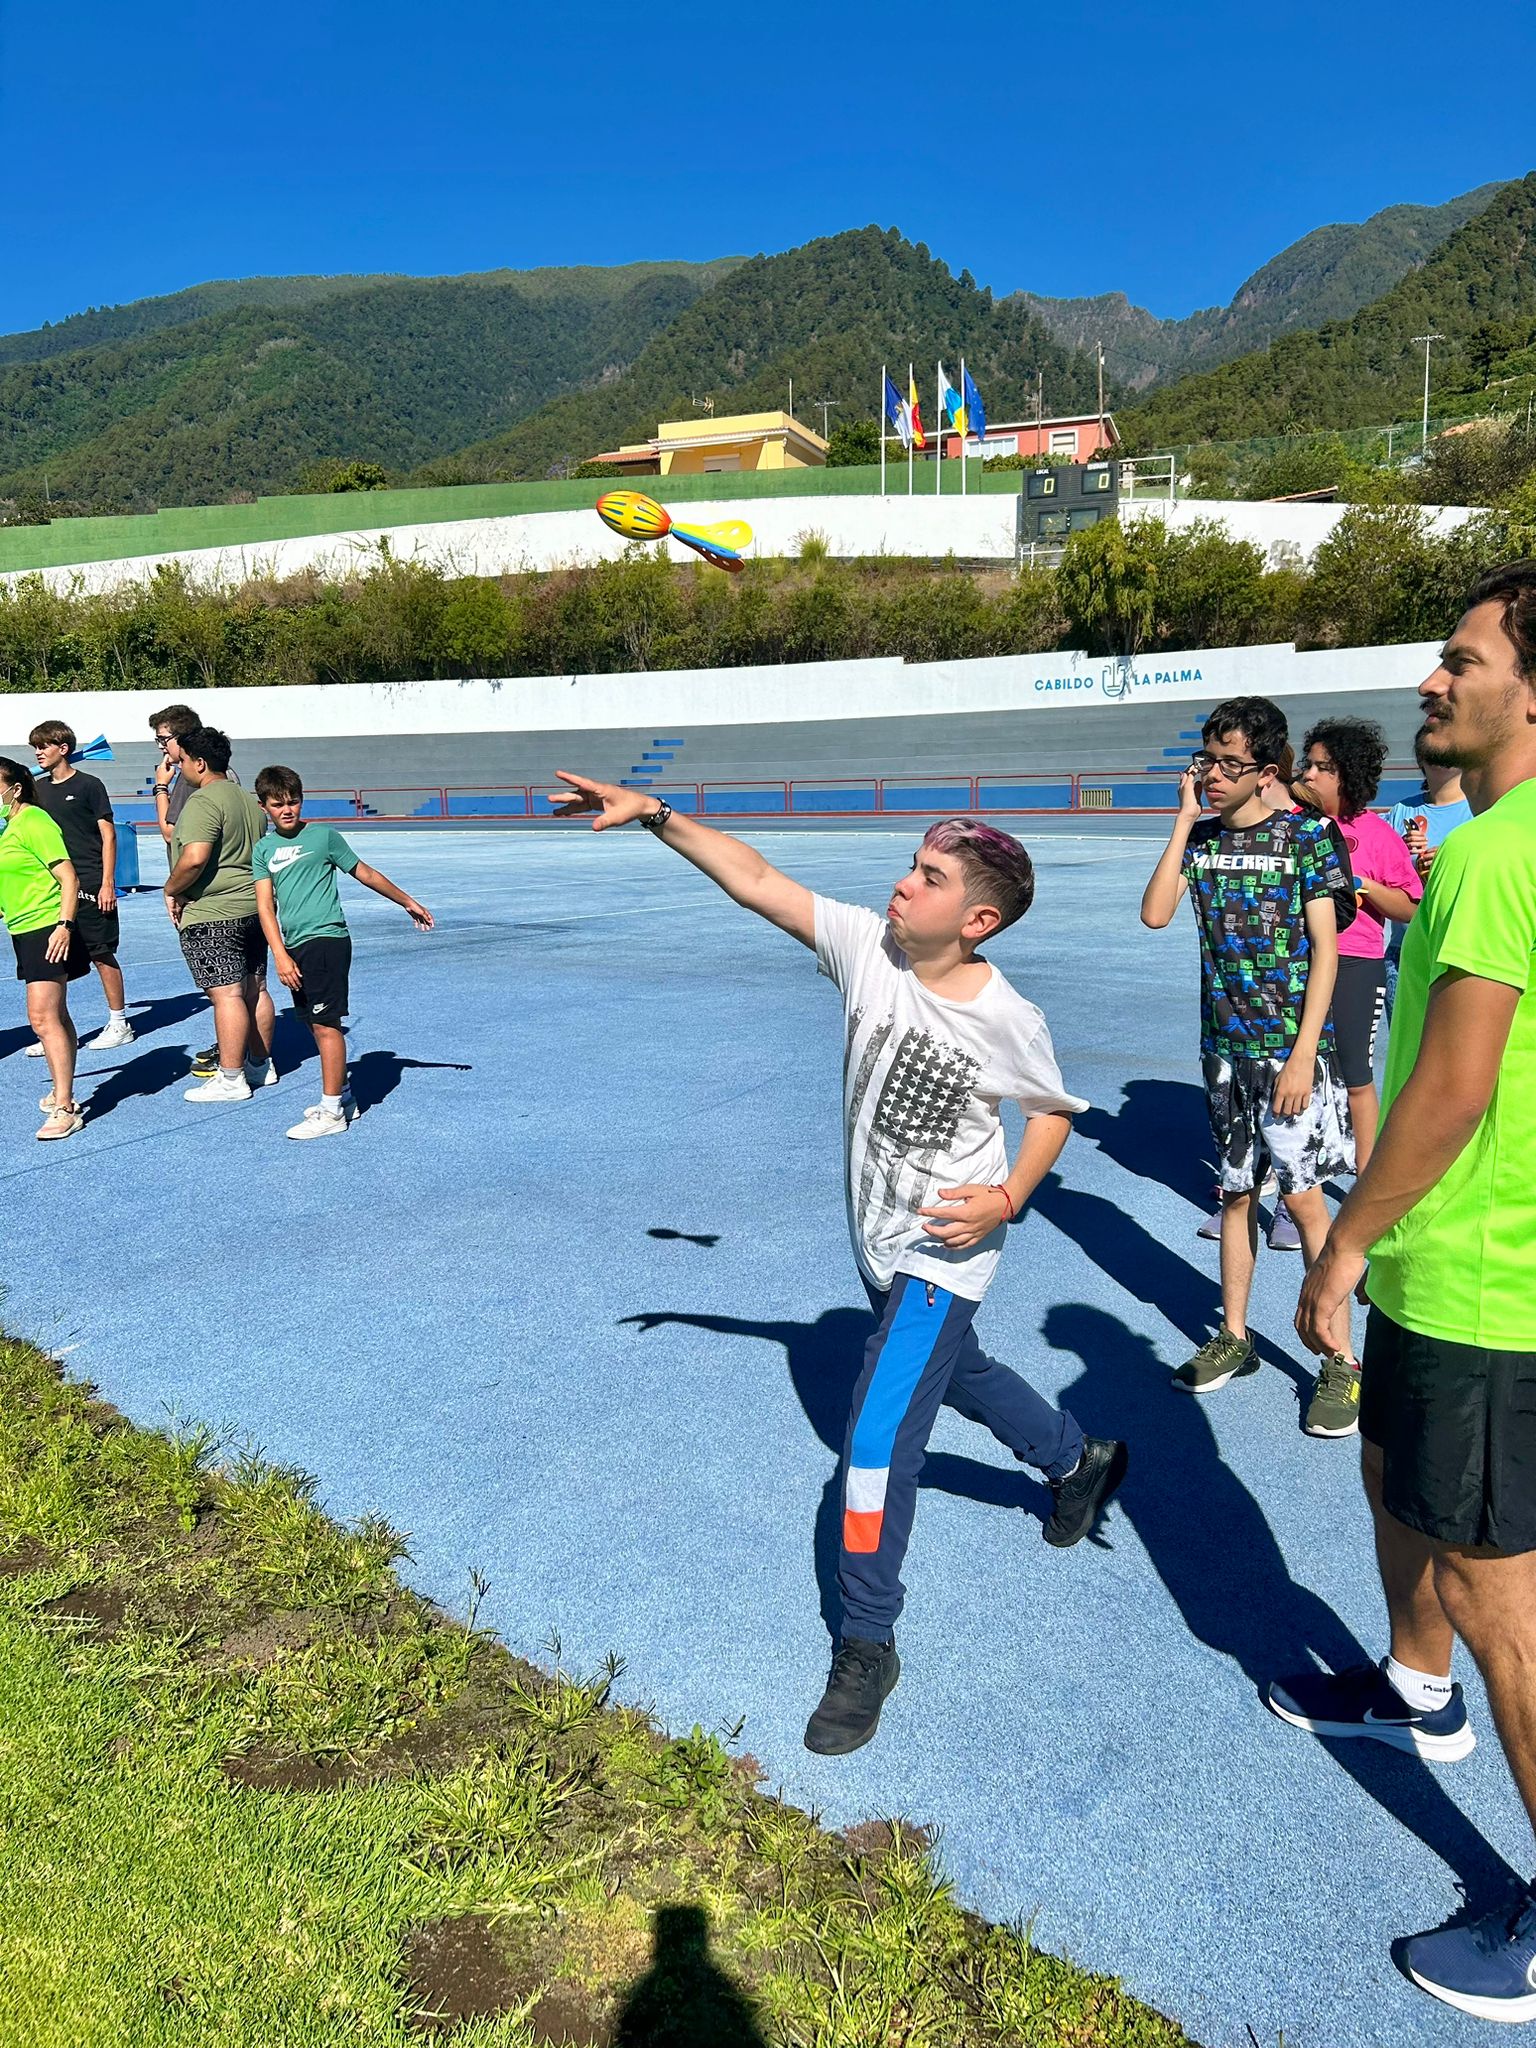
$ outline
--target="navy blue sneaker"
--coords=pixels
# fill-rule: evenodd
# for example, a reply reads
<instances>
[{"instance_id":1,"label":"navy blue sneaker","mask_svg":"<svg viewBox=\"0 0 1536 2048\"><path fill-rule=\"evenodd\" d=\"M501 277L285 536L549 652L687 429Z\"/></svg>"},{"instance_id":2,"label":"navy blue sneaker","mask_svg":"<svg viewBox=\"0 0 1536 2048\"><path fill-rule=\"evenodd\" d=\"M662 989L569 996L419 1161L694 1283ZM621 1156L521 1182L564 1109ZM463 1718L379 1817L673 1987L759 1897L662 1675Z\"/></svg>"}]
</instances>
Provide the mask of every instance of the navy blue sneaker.
<instances>
[{"instance_id":1,"label":"navy blue sneaker","mask_svg":"<svg viewBox=\"0 0 1536 2048\"><path fill-rule=\"evenodd\" d=\"M1536 2019L1536 1899L1527 1891L1475 1923L1414 1936L1406 1945L1403 1964L1416 1985L1449 2005L1481 2019L1500 2022L1524 2022Z\"/></svg>"},{"instance_id":2,"label":"navy blue sneaker","mask_svg":"<svg viewBox=\"0 0 1536 2048\"><path fill-rule=\"evenodd\" d=\"M1381 1666L1363 1665L1339 1673L1313 1672L1270 1684L1266 1697L1271 1710L1285 1722L1326 1738L1368 1737L1431 1761L1450 1762L1466 1757L1477 1742L1468 1720L1461 1685L1453 1685L1449 1703L1435 1711L1423 1711L1409 1705L1387 1679L1384 1659Z\"/></svg>"}]
</instances>

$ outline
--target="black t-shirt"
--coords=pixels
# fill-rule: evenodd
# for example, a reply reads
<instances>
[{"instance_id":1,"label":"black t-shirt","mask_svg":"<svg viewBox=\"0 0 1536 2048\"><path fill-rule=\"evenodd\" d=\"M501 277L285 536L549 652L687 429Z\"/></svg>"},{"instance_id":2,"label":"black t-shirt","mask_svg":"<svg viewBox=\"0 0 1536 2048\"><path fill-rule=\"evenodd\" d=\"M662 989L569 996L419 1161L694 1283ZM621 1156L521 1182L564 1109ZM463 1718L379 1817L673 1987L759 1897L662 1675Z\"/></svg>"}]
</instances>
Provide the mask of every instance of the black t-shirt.
<instances>
[{"instance_id":1,"label":"black t-shirt","mask_svg":"<svg viewBox=\"0 0 1536 2048\"><path fill-rule=\"evenodd\" d=\"M100 822L113 820L111 802L103 783L94 776L79 770L62 782L39 776L36 785L36 804L57 823L83 893L94 894L103 882L104 858Z\"/></svg>"}]
</instances>

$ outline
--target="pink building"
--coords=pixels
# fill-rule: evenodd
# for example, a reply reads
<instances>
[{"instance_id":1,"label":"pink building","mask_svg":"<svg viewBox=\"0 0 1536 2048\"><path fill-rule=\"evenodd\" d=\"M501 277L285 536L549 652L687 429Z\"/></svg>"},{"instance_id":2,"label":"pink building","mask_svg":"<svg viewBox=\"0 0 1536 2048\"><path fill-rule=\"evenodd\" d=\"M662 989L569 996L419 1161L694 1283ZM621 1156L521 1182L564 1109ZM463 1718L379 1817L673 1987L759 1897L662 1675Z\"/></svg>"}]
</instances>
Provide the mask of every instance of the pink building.
<instances>
[{"instance_id":1,"label":"pink building","mask_svg":"<svg viewBox=\"0 0 1536 2048\"><path fill-rule=\"evenodd\" d=\"M986 459L1001 455L1037 456L1046 455L1086 463L1102 450L1114 450L1120 439L1110 412L1068 416L1048 417L1042 421L988 423L984 440L969 437L966 451L969 459ZM945 459L960 459L960 435L947 431L942 436Z\"/></svg>"}]
</instances>

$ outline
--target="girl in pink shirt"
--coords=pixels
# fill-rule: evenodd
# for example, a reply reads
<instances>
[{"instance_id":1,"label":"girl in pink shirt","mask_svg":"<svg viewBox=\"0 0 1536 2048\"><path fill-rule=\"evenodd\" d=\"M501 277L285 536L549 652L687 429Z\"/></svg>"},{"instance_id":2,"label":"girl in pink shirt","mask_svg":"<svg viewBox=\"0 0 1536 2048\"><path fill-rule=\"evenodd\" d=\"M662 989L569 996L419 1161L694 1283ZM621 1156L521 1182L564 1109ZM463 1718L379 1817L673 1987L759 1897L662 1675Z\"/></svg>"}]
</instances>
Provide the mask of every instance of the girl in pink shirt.
<instances>
[{"instance_id":1,"label":"girl in pink shirt","mask_svg":"<svg viewBox=\"0 0 1536 2048\"><path fill-rule=\"evenodd\" d=\"M1339 963L1333 1005L1335 1039L1354 1126L1358 1170L1364 1169L1373 1147L1380 1115L1374 1077L1374 1049L1385 1000L1386 922L1409 923L1422 895L1423 883L1404 842L1386 821L1368 808L1377 792L1388 749L1380 726L1352 716L1319 721L1306 735L1299 787L1313 807L1334 820L1350 852L1359 908L1354 921L1339 934Z\"/></svg>"}]
</instances>

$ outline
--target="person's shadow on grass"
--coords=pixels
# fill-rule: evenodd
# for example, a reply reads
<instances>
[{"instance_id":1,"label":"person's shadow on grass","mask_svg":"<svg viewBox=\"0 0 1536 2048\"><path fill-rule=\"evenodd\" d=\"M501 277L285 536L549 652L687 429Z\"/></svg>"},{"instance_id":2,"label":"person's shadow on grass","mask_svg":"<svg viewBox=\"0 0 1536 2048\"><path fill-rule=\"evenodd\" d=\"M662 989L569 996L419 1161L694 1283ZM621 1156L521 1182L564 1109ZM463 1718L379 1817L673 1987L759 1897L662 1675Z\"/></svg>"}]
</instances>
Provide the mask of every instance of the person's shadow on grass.
<instances>
[{"instance_id":1,"label":"person's shadow on grass","mask_svg":"<svg viewBox=\"0 0 1536 2048\"><path fill-rule=\"evenodd\" d=\"M620 1319L646 1332L665 1325L680 1325L731 1336L746 1336L780 1344L784 1348L793 1387L807 1420L834 1460L815 1515L813 1556L823 1621L834 1642L839 1633L841 1602L837 1584L842 1519L838 1472L854 1387L863 1368L865 1348L875 1323L868 1309L842 1308L826 1311L814 1322L754 1320L710 1313L649 1312ZM949 1453L928 1453L918 1485L984 1505L1033 1512L1045 1521L1054 1506L1047 1486L1016 1469L1000 1468Z\"/></svg>"},{"instance_id":2,"label":"person's shadow on grass","mask_svg":"<svg viewBox=\"0 0 1536 2048\"><path fill-rule=\"evenodd\" d=\"M612 2048L768 2048L751 2001L712 1960L709 1953L709 1923L705 1910L695 1904L658 1907L654 1918L652 1966L626 1996L610 2037Z\"/></svg>"},{"instance_id":3,"label":"person's shadow on grass","mask_svg":"<svg viewBox=\"0 0 1536 2048\"><path fill-rule=\"evenodd\" d=\"M1200 1399L1172 1390L1151 1342L1103 1310L1079 1303L1049 1309L1041 1328L1048 1345L1081 1358L1084 1371L1061 1395L1088 1429L1127 1438L1134 1447L1130 1471L1116 1500L1194 1638L1236 1664L1256 1691L1251 1712L1268 1716L1262 1696L1270 1681L1321 1666L1335 1670L1371 1661L1353 1634L1321 1597L1294 1580L1259 1502L1223 1460ZM1443 1790L1433 1766L1367 1738L1327 1743L1330 1756L1384 1811L1403 1824L1452 1869L1472 1898L1495 1895L1515 1874ZM1361 1571L1375 1571L1368 1550L1359 1559ZM1294 1730L1298 1743L1318 1739Z\"/></svg>"},{"instance_id":4,"label":"person's shadow on grass","mask_svg":"<svg viewBox=\"0 0 1536 2048\"><path fill-rule=\"evenodd\" d=\"M1121 1206L1102 1196L1067 1187L1057 1173L1047 1174L1030 1198L1030 1206L1085 1252L1092 1262L1130 1296L1153 1308L1187 1339L1192 1352L1209 1340L1221 1322L1220 1286L1153 1235ZM1249 1338L1260 1358L1283 1372L1291 1381L1300 1400L1311 1399L1316 1374L1301 1361L1250 1327ZM1152 1369L1166 1387L1167 1376L1181 1360L1158 1360L1154 1352Z\"/></svg>"}]
</instances>

